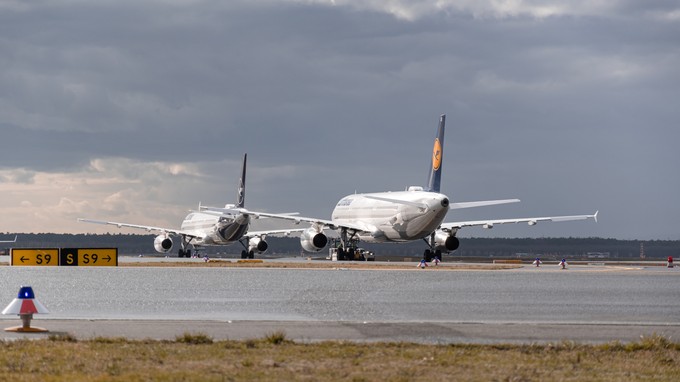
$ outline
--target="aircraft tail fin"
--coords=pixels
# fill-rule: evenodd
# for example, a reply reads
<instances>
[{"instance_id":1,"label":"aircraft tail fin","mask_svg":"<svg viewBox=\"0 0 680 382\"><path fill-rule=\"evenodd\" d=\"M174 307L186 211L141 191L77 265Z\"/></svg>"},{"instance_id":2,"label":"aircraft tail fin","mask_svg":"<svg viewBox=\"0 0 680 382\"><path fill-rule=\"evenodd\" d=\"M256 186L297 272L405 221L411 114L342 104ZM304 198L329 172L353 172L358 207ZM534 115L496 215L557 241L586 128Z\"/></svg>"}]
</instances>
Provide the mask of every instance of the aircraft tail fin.
<instances>
[{"instance_id":1,"label":"aircraft tail fin","mask_svg":"<svg viewBox=\"0 0 680 382\"><path fill-rule=\"evenodd\" d=\"M237 202L235 206L237 208L243 208L245 201L245 192L246 170L247 158L247 154L248 153L244 154L242 170L242 174L239 183L237 194Z\"/></svg>"},{"instance_id":2,"label":"aircraft tail fin","mask_svg":"<svg viewBox=\"0 0 680 382\"><path fill-rule=\"evenodd\" d=\"M441 173L442 169L443 153L445 126L446 115L442 114L440 117L438 128L433 147L430 170L427 186L427 191L434 192L440 192Z\"/></svg>"}]
</instances>

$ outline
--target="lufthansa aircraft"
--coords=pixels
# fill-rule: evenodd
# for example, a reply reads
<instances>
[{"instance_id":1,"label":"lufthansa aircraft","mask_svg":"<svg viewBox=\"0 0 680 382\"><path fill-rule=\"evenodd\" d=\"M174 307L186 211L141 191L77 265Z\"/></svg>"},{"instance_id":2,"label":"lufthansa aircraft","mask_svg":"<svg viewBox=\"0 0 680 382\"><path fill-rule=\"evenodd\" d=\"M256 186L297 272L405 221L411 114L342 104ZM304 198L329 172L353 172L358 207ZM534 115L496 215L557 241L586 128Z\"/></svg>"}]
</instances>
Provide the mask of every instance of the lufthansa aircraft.
<instances>
[{"instance_id":1,"label":"lufthansa aircraft","mask_svg":"<svg viewBox=\"0 0 680 382\"><path fill-rule=\"evenodd\" d=\"M339 231L340 245L338 249L338 258L343 259L347 253L352 259L358 240L372 243L395 242L405 242L423 239L429 247L423 255L428 262L435 256L441 257L442 251L452 251L458 248L459 242L456 236L458 229L467 226L482 226L490 228L495 224L525 222L533 225L540 221L562 221L594 218L598 215L585 215L515 219L448 223L442 223L449 209L467 208L520 202L515 199L451 203L448 197L440 192L445 124L445 115L441 115L432 153L431 166L427 187L411 186L406 191L354 194L346 196L339 201L332 213L331 220L285 216L281 218L295 221L311 223L311 227L301 231L301 247L308 252L317 252L325 248L328 240L323 231L327 228ZM202 210L217 212L230 212L226 209L202 206Z\"/></svg>"},{"instance_id":2,"label":"lufthansa aircraft","mask_svg":"<svg viewBox=\"0 0 680 382\"><path fill-rule=\"evenodd\" d=\"M113 225L119 228L126 227L146 230L159 233L154 242L154 247L157 252L167 253L173 248L172 234L181 238L179 253L179 257L191 257L191 247L197 250L200 246L215 246L228 245L238 241L244 247L241 258L254 258L255 253L262 254L269 248L265 239L266 235L279 234L285 234L302 231L302 229L293 229L258 231L249 231L251 219L257 219L261 217L271 217L275 218L284 217L290 218L292 214L273 214L248 210L244 208L246 169L247 154L244 154L242 173L239 184L237 201L236 205L226 205L222 212L218 213L210 211L193 211L185 217L179 229L166 228L79 218L78 221L91 223ZM199 205L199 210L203 209Z\"/></svg>"},{"instance_id":3,"label":"lufthansa aircraft","mask_svg":"<svg viewBox=\"0 0 680 382\"><path fill-rule=\"evenodd\" d=\"M15 235L15 236L14 240L10 240L0 241L0 243L15 243L17 240L18 235Z\"/></svg>"}]
</instances>

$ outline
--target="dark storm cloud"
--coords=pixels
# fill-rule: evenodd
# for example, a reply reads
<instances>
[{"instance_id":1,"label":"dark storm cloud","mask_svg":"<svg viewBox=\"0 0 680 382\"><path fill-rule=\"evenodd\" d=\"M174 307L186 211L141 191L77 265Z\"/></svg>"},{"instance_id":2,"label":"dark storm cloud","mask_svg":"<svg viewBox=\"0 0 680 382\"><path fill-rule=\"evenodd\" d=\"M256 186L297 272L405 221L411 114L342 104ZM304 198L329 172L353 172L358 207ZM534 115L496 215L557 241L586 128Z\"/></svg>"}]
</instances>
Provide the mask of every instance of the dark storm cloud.
<instances>
[{"instance_id":1,"label":"dark storm cloud","mask_svg":"<svg viewBox=\"0 0 680 382\"><path fill-rule=\"evenodd\" d=\"M4 136L0 144L0 167L29 171L77 171L95 159L120 157L134 160L197 163L208 173L215 173L213 200L233 192L228 172L236 174L242 153L251 153L250 199L254 204L327 217L335 199L350 192L396 189L425 181L431 143L439 113L448 113L443 189L456 200L521 197L521 205L467 211L447 219L585 213L602 210L601 224L550 225L546 232L522 227L494 230L495 235L553 235L679 238L674 219L680 212L672 192L680 187L673 164L677 162L678 121L680 12L672 2L601 2L590 4L518 2L516 8L497 8L484 2L398 3L398 11L382 9L381 3L338 2L339 7L321 3L273 2L186 3L148 2L51 3L6 7L0 14L0 122ZM546 12L542 7L556 4L567 10ZM236 165L234 169L218 168L226 161Z\"/></svg>"}]
</instances>

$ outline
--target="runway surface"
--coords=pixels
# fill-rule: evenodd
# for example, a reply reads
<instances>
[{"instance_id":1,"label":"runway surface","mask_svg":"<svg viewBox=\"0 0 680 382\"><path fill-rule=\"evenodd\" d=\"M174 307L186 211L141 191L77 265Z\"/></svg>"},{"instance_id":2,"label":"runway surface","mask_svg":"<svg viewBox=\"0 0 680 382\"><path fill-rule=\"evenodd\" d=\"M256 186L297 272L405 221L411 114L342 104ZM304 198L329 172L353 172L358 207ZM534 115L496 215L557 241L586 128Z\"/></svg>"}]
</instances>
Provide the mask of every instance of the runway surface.
<instances>
[{"instance_id":1,"label":"runway surface","mask_svg":"<svg viewBox=\"0 0 680 382\"><path fill-rule=\"evenodd\" d=\"M416 269L414 264L406 270L348 270L338 263L332 269L270 269L167 267L72 268L0 267L0 304L7 304L15 297L20 285L33 285L37 298L50 309L50 314L34 318L33 325L47 328L53 333L68 333L80 338L113 337L172 339L184 333L204 333L216 339L243 339L260 337L281 329L293 340L312 341L334 339L360 341L406 341L436 343L464 342L471 343L573 341L584 342L630 341L655 333L677 340L680 336L680 270L661 267L615 266L574 266L562 271L555 264L537 268L528 266L512 270L476 270ZM3 316L0 322L5 327L19 325L18 317ZM9 339L28 335L3 332L2 338Z\"/></svg>"}]
</instances>

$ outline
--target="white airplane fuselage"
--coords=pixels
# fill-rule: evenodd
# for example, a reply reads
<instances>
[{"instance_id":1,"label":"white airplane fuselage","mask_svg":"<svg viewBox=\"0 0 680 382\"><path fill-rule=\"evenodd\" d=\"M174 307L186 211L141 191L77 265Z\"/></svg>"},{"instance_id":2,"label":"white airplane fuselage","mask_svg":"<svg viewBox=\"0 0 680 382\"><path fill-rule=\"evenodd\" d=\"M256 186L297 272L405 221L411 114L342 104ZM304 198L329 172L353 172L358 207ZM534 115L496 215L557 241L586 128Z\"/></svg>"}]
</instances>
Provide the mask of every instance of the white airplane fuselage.
<instances>
[{"instance_id":1,"label":"white airplane fuselage","mask_svg":"<svg viewBox=\"0 0 680 382\"><path fill-rule=\"evenodd\" d=\"M181 230L189 232L198 237L202 237L202 240L195 239L193 244L200 245L227 245L239 240L244 236L248 229L250 221L250 216L240 214L229 217L197 212L192 212L185 217L181 224Z\"/></svg>"},{"instance_id":2,"label":"white airplane fuselage","mask_svg":"<svg viewBox=\"0 0 680 382\"><path fill-rule=\"evenodd\" d=\"M337 224L362 227L364 232L358 232L357 236L360 240L371 243L412 241L427 237L438 228L443 221L448 211L449 200L443 193L419 191L386 192L366 194L355 194L346 196L339 201L332 213L332 221Z\"/></svg>"}]
</instances>

